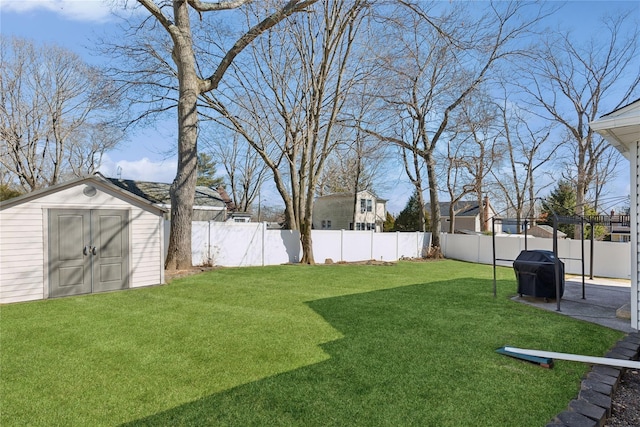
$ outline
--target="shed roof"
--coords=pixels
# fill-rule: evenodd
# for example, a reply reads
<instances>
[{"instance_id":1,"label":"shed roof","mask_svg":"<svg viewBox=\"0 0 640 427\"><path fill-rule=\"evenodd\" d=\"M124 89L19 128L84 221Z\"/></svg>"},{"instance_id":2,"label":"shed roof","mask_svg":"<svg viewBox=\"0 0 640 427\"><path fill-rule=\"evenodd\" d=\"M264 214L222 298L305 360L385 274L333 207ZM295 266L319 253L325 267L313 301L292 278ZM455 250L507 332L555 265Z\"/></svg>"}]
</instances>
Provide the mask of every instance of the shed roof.
<instances>
[{"instance_id":1,"label":"shed roof","mask_svg":"<svg viewBox=\"0 0 640 427\"><path fill-rule=\"evenodd\" d=\"M162 207L154 204L148 200L133 193L124 190L97 172L96 174L78 178L35 191L4 201L0 202L0 210L6 209L37 199L41 197L71 188L75 186L84 184L91 185L113 192L120 198L142 206L158 215L162 215L167 210Z\"/></svg>"},{"instance_id":2,"label":"shed roof","mask_svg":"<svg viewBox=\"0 0 640 427\"><path fill-rule=\"evenodd\" d=\"M164 183L120 179L114 178L106 178L120 188L145 199L152 203L163 205L170 206L171 202L170 197L170 184ZM230 207L231 200L226 200L220 192L208 187L202 186L196 186L194 203L194 207L217 207L221 208Z\"/></svg>"}]
</instances>

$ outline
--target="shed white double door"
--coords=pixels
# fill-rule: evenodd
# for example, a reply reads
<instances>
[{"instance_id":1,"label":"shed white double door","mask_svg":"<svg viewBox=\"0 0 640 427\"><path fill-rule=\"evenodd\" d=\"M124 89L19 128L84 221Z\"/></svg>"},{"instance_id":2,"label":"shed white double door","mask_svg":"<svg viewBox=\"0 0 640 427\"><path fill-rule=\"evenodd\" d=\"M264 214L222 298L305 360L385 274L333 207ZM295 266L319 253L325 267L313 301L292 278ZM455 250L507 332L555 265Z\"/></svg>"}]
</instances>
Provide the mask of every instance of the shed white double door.
<instances>
[{"instance_id":1,"label":"shed white double door","mask_svg":"<svg viewBox=\"0 0 640 427\"><path fill-rule=\"evenodd\" d=\"M129 281L129 210L96 209L50 209L49 214L49 297L66 296L123 289L128 287Z\"/></svg>"}]
</instances>

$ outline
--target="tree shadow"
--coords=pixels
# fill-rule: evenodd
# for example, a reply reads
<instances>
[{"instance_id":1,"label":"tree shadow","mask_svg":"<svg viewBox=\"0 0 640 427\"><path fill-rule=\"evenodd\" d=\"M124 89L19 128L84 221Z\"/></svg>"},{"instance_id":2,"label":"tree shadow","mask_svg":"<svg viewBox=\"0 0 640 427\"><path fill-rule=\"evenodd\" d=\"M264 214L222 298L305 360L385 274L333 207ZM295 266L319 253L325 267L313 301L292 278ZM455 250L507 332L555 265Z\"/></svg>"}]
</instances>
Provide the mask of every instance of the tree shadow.
<instances>
[{"instance_id":1,"label":"tree shadow","mask_svg":"<svg viewBox=\"0 0 640 427\"><path fill-rule=\"evenodd\" d=\"M345 337L323 344L322 349L331 356L328 360L229 389L123 425L128 426L190 425L241 426L286 425L322 426L333 425L436 425L440 426L479 425L539 425L546 422L570 400L576 384L567 384L567 373L561 369L545 370L498 355L495 349L506 344L533 348L549 346L551 338L559 349L566 333L583 333L578 321L570 331L552 321L557 315L509 301L504 295L496 299L492 298L492 281L469 278L389 289L312 301L307 304ZM497 283L501 289L513 288L512 280ZM581 373L568 372L577 382ZM533 399L536 404L522 404Z\"/></svg>"}]
</instances>

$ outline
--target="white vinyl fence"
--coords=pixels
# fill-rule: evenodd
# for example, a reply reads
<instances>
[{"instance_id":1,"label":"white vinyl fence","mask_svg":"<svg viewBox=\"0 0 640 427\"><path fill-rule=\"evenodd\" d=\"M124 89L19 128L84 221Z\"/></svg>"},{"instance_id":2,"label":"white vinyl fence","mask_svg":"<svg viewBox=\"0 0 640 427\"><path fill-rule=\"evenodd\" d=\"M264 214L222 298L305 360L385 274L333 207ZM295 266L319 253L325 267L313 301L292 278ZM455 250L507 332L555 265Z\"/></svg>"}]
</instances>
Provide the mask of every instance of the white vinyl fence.
<instances>
[{"instance_id":1,"label":"white vinyl fence","mask_svg":"<svg viewBox=\"0 0 640 427\"><path fill-rule=\"evenodd\" d=\"M298 231L267 229L266 223L226 223L212 222L194 222L192 230L193 265L242 266L274 265L299 262L302 254ZM312 230L312 240L315 261L321 263L330 258L334 262L344 261L348 262L371 260L394 261L404 257L409 258L421 257L424 249L431 244L431 233L412 232L378 233L370 231L326 230ZM464 235L443 233L440 238L444 257L477 263L492 264L493 260L492 236ZM630 275L630 243L606 242L594 242L594 276L628 279ZM498 265L511 266L512 262L525 247L524 237L516 235L497 235L496 240L496 256ZM558 241L558 256L565 264L565 271L570 274L581 274L581 241L563 239ZM537 249L552 250L552 239L527 237L527 249ZM590 242L585 240L585 273L590 274ZM169 231L169 222L165 221L165 252L168 245Z\"/></svg>"},{"instance_id":2,"label":"white vinyl fence","mask_svg":"<svg viewBox=\"0 0 640 427\"><path fill-rule=\"evenodd\" d=\"M274 265L299 262L302 254L299 232L288 230L270 230L265 223L226 223L210 221L211 222L193 222L192 231L192 255L194 265L241 266L253 266ZM327 259L337 262L344 261L348 262L370 260L395 261L403 257L413 258L422 256L423 248L428 248L430 244L430 233L415 232L399 233L376 233L371 231L323 230L312 230L312 238L314 257L317 262L322 263ZM165 221L165 255L167 250L170 223Z\"/></svg>"},{"instance_id":3,"label":"white vinyl fence","mask_svg":"<svg viewBox=\"0 0 640 427\"><path fill-rule=\"evenodd\" d=\"M441 238L441 245L445 257L477 263L493 264L493 249L491 236L477 235L463 235L442 233ZM630 274L631 247L629 242L605 242L595 241L594 250L593 276L602 277L630 279ZM558 256L565 264L565 272L571 274L581 274L582 240L558 239ZM525 247L524 235L496 235L496 259L514 260ZM553 240L545 238L535 238L528 236L527 241L527 250L552 250ZM584 241L585 274L589 275L591 256L590 241ZM512 261L498 261L497 265L512 266Z\"/></svg>"}]
</instances>

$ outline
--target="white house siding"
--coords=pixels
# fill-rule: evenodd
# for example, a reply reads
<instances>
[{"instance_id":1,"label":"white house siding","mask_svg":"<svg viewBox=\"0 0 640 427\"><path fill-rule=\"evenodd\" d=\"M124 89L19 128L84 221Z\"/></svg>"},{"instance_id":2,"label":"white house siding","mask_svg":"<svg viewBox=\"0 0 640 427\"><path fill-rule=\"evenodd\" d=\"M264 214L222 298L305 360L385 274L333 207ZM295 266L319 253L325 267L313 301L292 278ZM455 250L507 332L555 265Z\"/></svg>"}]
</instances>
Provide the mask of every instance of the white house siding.
<instances>
[{"instance_id":1,"label":"white house siding","mask_svg":"<svg viewBox=\"0 0 640 427\"><path fill-rule=\"evenodd\" d=\"M130 272L132 276L129 282L130 287L136 287L162 283L164 279L162 256L163 235L161 227L162 217L144 209L141 206L116 197L117 192L101 185L93 185L98 191L92 198L87 196L82 192L88 185L81 184L39 197L0 211L0 303L16 302L42 299L48 297L48 277L47 273L48 250L47 243L48 209L121 209L130 211Z\"/></svg>"},{"instance_id":2,"label":"white house siding","mask_svg":"<svg viewBox=\"0 0 640 427\"><path fill-rule=\"evenodd\" d=\"M313 227L317 230L329 229L338 230L350 230L354 217L354 198L353 194L335 194L318 198L314 203L313 218ZM372 224L376 224L376 231L381 232L382 230L380 225L386 218L386 207L384 202L379 202L371 192L364 190L359 192L357 198L355 206L355 223ZM362 199L366 199L371 200L372 204L371 211L362 212L360 205ZM327 221L331 222L329 227Z\"/></svg>"},{"instance_id":3,"label":"white house siding","mask_svg":"<svg viewBox=\"0 0 640 427\"><path fill-rule=\"evenodd\" d=\"M622 153L630 162L630 173L631 189L630 193L631 235L630 267L631 273L631 326L636 329L640 329L640 287L638 283L640 279L640 217L640 190L638 186L640 182L640 98L605 115L594 121L589 123L590 127L604 137L608 142Z\"/></svg>"},{"instance_id":4,"label":"white house siding","mask_svg":"<svg viewBox=\"0 0 640 427\"><path fill-rule=\"evenodd\" d=\"M640 141L630 144L630 155L631 171L630 175L631 179L631 221L633 221L631 229L636 231L631 233L631 295L631 323L634 328L640 330L640 288L639 284L640 278L640 241L639 243L640 226Z\"/></svg>"}]
</instances>

